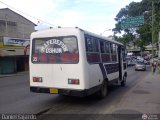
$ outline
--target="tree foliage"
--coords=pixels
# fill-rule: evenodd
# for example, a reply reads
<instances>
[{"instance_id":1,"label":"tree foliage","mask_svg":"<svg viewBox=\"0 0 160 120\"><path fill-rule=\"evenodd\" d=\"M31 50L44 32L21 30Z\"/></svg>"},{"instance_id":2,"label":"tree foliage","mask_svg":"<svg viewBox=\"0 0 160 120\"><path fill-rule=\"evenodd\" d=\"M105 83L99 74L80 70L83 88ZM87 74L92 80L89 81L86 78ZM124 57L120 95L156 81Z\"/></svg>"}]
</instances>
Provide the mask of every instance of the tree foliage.
<instances>
[{"instance_id":1,"label":"tree foliage","mask_svg":"<svg viewBox=\"0 0 160 120\"><path fill-rule=\"evenodd\" d=\"M115 34L120 33L123 31L124 31L124 35L122 37L116 38L117 40L122 42L123 43L128 44L132 41L134 41L135 42L137 46L142 47L151 43L152 39L152 29L154 32L154 37L153 41L155 44L158 40L158 33L160 30L160 0L153 0L154 2L154 8L153 13L154 11L154 17L153 21L154 23L152 27L152 0L143 0L140 2L132 2L128 5L121 9L116 16L115 20L117 23L116 22L115 27L113 30ZM144 25L140 26L136 28L128 29L123 30L121 27L121 20L129 17L141 16L139 15L144 15L145 20ZM133 37L128 37L131 36Z\"/></svg>"}]
</instances>

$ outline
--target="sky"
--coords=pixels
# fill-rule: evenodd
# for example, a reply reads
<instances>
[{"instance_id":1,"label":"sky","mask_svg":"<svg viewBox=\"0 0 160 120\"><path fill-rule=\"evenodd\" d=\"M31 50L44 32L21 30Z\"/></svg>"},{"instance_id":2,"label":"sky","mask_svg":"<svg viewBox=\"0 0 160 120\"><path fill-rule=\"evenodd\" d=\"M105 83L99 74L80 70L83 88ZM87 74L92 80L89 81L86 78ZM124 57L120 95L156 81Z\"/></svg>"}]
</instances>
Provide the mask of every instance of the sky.
<instances>
[{"instance_id":1,"label":"sky","mask_svg":"<svg viewBox=\"0 0 160 120\"><path fill-rule=\"evenodd\" d=\"M4 8L8 7L14 11L20 14L33 22L37 25L36 29L40 30L49 29L49 27L53 27L53 28L58 26L65 27L78 27L89 31L97 34L101 34L105 36L113 35L112 31L110 30L115 27L115 23L116 23L114 19L120 10L122 8L123 8L130 3L134 1L135 2L139 2L142 0L0 0L0 8ZM6 4L7 4L7 6L3 4L2 3L2 2Z\"/></svg>"}]
</instances>

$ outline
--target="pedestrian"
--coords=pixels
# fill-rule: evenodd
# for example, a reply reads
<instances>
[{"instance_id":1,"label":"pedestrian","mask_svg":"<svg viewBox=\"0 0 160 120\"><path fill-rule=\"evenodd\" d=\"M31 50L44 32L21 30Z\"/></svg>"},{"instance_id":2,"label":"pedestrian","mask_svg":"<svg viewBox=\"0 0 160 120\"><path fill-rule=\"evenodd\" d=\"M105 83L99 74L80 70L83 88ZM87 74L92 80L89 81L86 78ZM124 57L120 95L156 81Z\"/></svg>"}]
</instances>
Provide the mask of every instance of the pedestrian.
<instances>
[{"instance_id":1,"label":"pedestrian","mask_svg":"<svg viewBox=\"0 0 160 120\"><path fill-rule=\"evenodd\" d=\"M157 65L156 61L153 60L152 67L153 73L155 73Z\"/></svg>"},{"instance_id":2,"label":"pedestrian","mask_svg":"<svg viewBox=\"0 0 160 120\"><path fill-rule=\"evenodd\" d=\"M160 73L160 59L159 57L157 64L158 69L158 73Z\"/></svg>"}]
</instances>

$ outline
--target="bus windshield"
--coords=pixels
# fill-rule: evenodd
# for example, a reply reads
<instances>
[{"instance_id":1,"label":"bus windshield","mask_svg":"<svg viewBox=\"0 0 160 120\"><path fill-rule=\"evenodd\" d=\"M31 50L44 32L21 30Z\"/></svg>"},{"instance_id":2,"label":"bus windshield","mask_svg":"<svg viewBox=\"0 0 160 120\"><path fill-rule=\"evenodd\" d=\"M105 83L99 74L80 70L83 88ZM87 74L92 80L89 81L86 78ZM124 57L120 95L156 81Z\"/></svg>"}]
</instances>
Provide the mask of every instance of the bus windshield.
<instances>
[{"instance_id":1,"label":"bus windshield","mask_svg":"<svg viewBox=\"0 0 160 120\"><path fill-rule=\"evenodd\" d=\"M34 38L32 42L32 58L31 56L32 63L42 63L47 64L53 63L57 64L64 63L78 63L79 59L78 47L77 38L74 36L64 36L66 37L61 37L43 38Z\"/></svg>"}]
</instances>

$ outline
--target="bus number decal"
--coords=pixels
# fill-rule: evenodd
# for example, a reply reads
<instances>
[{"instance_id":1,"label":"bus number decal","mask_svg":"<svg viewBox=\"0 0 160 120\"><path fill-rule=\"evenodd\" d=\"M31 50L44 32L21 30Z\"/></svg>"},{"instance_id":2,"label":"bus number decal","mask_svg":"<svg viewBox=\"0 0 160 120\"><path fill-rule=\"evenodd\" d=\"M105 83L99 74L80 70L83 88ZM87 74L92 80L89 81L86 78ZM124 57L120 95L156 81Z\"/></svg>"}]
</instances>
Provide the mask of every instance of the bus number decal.
<instances>
[{"instance_id":1,"label":"bus number decal","mask_svg":"<svg viewBox=\"0 0 160 120\"><path fill-rule=\"evenodd\" d=\"M37 57L33 57L33 61L36 62L38 61Z\"/></svg>"}]
</instances>

